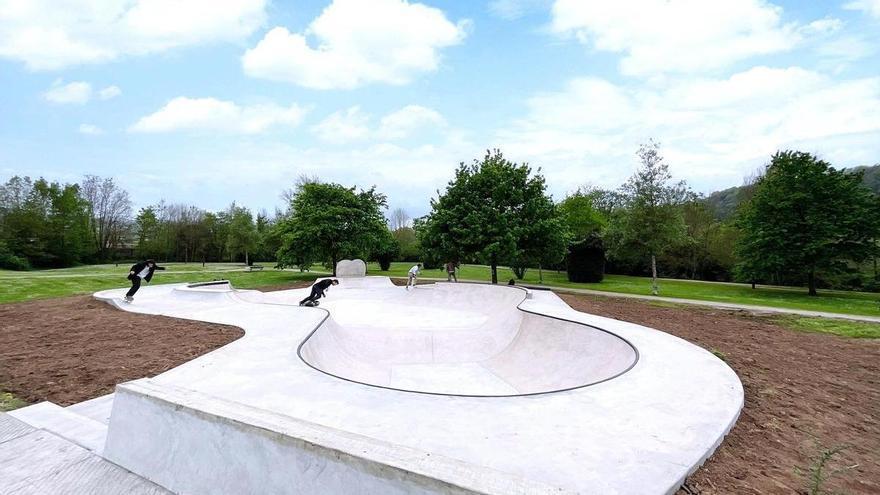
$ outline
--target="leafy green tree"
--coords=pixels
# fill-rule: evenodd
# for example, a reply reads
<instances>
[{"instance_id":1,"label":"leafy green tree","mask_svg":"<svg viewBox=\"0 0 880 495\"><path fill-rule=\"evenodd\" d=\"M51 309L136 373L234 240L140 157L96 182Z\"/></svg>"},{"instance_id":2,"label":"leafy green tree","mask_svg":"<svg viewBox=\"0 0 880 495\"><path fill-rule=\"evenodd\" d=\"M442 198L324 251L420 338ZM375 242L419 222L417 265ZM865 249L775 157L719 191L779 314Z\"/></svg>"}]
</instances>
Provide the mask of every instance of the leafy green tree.
<instances>
[{"instance_id":1,"label":"leafy green tree","mask_svg":"<svg viewBox=\"0 0 880 495\"><path fill-rule=\"evenodd\" d=\"M861 173L851 173L845 170L837 170L811 154L797 151L782 151L774 154L763 176L758 179L753 197L741 207L738 224L743 233L736 250L741 259L739 268L742 275L753 280L760 280L772 275L801 274L806 280L810 296L817 294L817 276L843 270L848 262L860 262L871 256L875 248L874 241L880 234L880 202L862 183Z\"/></svg>"},{"instance_id":2,"label":"leafy green tree","mask_svg":"<svg viewBox=\"0 0 880 495\"><path fill-rule=\"evenodd\" d=\"M566 225L573 240L578 241L586 239L591 234L599 232L608 225L608 215L601 209L597 205L601 191L580 188L559 203L558 208L560 214Z\"/></svg>"},{"instance_id":3,"label":"leafy green tree","mask_svg":"<svg viewBox=\"0 0 880 495\"><path fill-rule=\"evenodd\" d=\"M652 142L640 146L637 154L641 162L641 167L620 189L621 206L612 217L607 234L607 240L613 257L650 258L652 278L652 294L657 295L659 291L657 280L657 257L682 241L685 235L685 226L683 216L682 205L693 196L684 182L672 183L672 177L659 152L659 144Z\"/></svg>"},{"instance_id":4,"label":"leafy green tree","mask_svg":"<svg viewBox=\"0 0 880 495\"><path fill-rule=\"evenodd\" d=\"M140 210L135 218L134 228L137 241L135 248L136 255L141 258L157 258L164 251L161 244L160 231L161 226L157 215L155 206L148 206Z\"/></svg>"},{"instance_id":5,"label":"leafy green tree","mask_svg":"<svg viewBox=\"0 0 880 495\"><path fill-rule=\"evenodd\" d=\"M432 210L428 216L416 222L416 231L422 246L431 259L450 260L480 259L491 266L492 282L497 284L497 266L506 262L524 274L525 267L550 261L558 262L564 256L567 243L567 231L551 198L545 194L545 180L539 173L533 175L530 167L507 161L498 149L486 154L482 161L475 160L471 165L460 164L454 179L450 181L445 192L431 202Z\"/></svg>"},{"instance_id":6,"label":"leafy green tree","mask_svg":"<svg viewBox=\"0 0 880 495\"><path fill-rule=\"evenodd\" d=\"M282 243L277 256L279 265L307 267L316 262L330 263L335 276L336 262L346 258L366 258L377 249L387 237L388 233L383 211L387 206L386 197L373 188L356 192L354 188L348 188L338 184L311 181L300 184L292 191L290 209L286 217L277 224Z\"/></svg>"},{"instance_id":7,"label":"leafy green tree","mask_svg":"<svg viewBox=\"0 0 880 495\"><path fill-rule=\"evenodd\" d=\"M249 253L254 251L257 245L258 239L258 235L251 212L246 208L237 206L234 202L230 207L228 212L229 224L227 243L227 248L229 253L233 260L240 254L244 254L245 264L249 264Z\"/></svg>"}]
</instances>

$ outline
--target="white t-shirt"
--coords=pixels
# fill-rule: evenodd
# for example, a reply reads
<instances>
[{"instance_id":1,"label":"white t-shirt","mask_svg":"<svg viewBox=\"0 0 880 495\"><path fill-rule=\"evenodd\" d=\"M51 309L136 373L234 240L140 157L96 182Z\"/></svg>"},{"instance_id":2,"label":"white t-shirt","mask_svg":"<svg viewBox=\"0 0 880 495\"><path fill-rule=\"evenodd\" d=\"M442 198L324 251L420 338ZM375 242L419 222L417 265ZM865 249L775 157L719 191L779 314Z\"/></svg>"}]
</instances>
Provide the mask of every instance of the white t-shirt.
<instances>
[{"instance_id":1,"label":"white t-shirt","mask_svg":"<svg viewBox=\"0 0 880 495\"><path fill-rule=\"evenodd\" d=\"M414 265L409 271L409 275L414 276L418 276L420 271L419 267L418 265Z\"/></svg>"},{"instance_id":2,"label":"white t-shirt","mask_svg":"<svg viewBox=\"0 0 880 495\"><path fill-rule=\"evenodd\" d=\"M140 271L137 275L140 279L145 279L149 273L150 269L149 265L147 265L144 269Z\"/></svg>"}]
</instances>

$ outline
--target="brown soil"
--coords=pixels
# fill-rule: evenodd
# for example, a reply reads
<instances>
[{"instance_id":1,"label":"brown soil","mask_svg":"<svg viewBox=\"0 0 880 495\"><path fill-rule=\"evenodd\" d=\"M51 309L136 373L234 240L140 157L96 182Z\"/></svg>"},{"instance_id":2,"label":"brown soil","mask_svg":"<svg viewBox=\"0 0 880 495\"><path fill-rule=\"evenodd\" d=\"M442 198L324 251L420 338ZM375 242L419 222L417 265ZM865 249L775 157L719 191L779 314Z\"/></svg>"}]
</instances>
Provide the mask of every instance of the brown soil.
<instances>
[{"instance_id":1,"label":"brown soil","mask_svg":"<svg viewBox=\"0 0 880 495\"><path fill-rule=\"evenodd\" d=\"M827 470L856 466L829 479L822 487L834 493L880 494L880 340L850 339L828 335L799 332L782 327L771 319L739 312L689 307L663 307L627 299L561 294L562 298L575 309L657 328L719 353L741 378L745 392L745 406L737 423L715 454L693 475L679 493L726 494L780 494L807 493L808 481L800 470L807 471L822 448L848 447L834 458Z\"/></svg>"},{"instance_id":2,"label":"brown soil","mask_svg":"<svg viewBox=\"0 0 880 495\"><path fill-rule=\"evenodd\" d=\"M689 479L681 493L726 494L777 494L806 493L807 482L797 468L807 469L820 449L845 445L849 447L833 459L831 469L858 465L828 481L823 488L858 494L880 493L880 342L790 331L769 319L738 312L687 307L663 307L632 300L566 294L562 296L574 309L642 324L674 334L722 355L744 382L746 401L740 419L713 457ZM74 297L0 305L0 387L29 402L47 400L66 405L111 392L114 384L159 373L239 338L243 332L234 327L123 312L85 296ZM302 287L311 283L296 283L271 289Z\"/></svg>"},{"instance_id":3,"label":"brown soil","mask_svg":"<svg viewBox=\"0 0 880 495\"><path fill-rule=\"evenodd\" d=\"M243 334L240 328L158 316L144 315L120 311L87 295L0 305L0 388L28 402L50 401L62 405L68 405L112 392L117 383L158 374L235 340Z\"/></svg>"}]
</instances>

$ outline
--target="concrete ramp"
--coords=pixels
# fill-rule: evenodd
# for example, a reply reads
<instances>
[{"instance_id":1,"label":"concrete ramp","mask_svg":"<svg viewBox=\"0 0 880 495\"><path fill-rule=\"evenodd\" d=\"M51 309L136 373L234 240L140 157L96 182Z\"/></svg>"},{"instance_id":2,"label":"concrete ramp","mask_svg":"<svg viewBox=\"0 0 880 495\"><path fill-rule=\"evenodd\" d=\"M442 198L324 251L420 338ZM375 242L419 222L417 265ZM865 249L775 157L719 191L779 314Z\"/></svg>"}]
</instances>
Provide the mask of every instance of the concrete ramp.
<instances>
[{"instance_id":1,"label":"concrete ramp","mask_svg":"<svg viewBox=\"0 0 880 495\"><path fill-rule=\"evenodd\" d=\"M336 377L367 385L423 393L468 396L508 396L540 394L583 387L611 379L629 370L639 358L635 348L622 338L601 329L580 323L526 312L518 308L528 293L522 289L503 286L438 284L432 287L403 292L397 290L390 294L360 301L360 307L335 305L332 315L300 346L299 353L302 359L313 368ZM366 316L367 312L382 315L383 319L373 320ZM349 319L342 315L357 315Z\"/></svg>"}]
</instances>

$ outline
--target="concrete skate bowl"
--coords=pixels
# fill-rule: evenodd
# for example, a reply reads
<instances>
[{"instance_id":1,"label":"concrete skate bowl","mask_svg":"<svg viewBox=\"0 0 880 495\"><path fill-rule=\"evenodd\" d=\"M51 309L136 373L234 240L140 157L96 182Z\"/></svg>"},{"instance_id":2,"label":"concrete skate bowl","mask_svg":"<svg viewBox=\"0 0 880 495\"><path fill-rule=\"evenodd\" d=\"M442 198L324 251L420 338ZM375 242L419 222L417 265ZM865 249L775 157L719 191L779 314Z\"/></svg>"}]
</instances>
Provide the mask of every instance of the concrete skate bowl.
<instances>
[{"instance_id":1,"label":"concrete skate bowl","mask_svg":"<svg viewBox=\"0 0 880 495\"><path fill-rule=\"evenodd\" d=\"M382 388L427 394L478 397L504 397L544 394L581 388L611 380L630 370L638 360L637 349L623 338L597 327L519 309L528 294L524 289L473 284L435 284L408 291L398 288L367 293L361 297L336 303L323 322L303 341L298 350L299 357L312 368L340 379Z\"/></svg>"}]
</instances>

